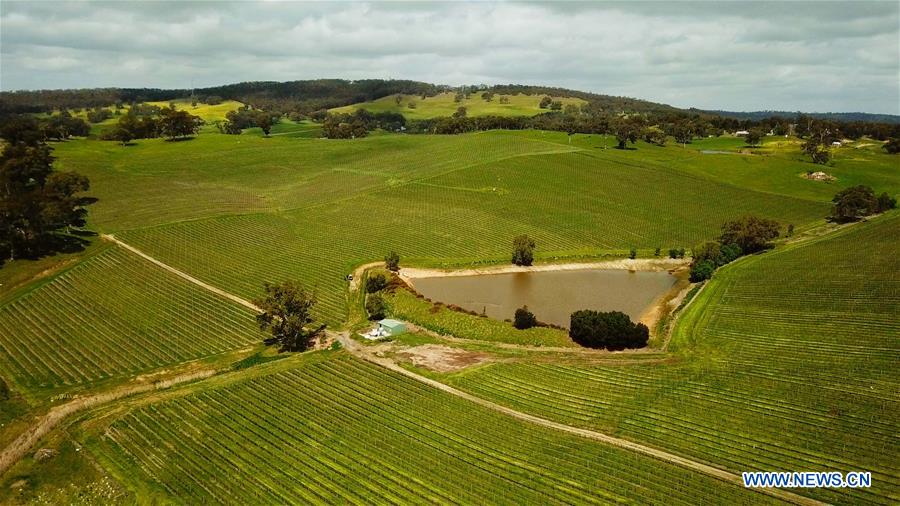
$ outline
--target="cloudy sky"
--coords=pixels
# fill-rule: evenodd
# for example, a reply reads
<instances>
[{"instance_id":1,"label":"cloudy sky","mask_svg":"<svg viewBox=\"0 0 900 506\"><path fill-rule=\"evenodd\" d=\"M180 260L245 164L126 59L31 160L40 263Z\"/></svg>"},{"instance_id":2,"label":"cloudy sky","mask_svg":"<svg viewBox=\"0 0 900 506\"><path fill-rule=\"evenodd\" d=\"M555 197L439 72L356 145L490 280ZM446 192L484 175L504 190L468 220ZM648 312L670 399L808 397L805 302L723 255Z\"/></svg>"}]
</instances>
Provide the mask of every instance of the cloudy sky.
<instances>
[{"instance_id":1,"label":"cloudy sky","mask_svg":"<svg viewBox=\"0 0 900 506\"><path fill-rule=\"evenodd\" d=\"M682 107L739 110L857 111L900 114L900 2L673 3L443 3L155 2L1 2L0 11L0 89L100 87L198 87L251 80L292 80L329 77L413 79L443 84L506 83L543 84L658 101Z\"/></svg>"}]
</instances>

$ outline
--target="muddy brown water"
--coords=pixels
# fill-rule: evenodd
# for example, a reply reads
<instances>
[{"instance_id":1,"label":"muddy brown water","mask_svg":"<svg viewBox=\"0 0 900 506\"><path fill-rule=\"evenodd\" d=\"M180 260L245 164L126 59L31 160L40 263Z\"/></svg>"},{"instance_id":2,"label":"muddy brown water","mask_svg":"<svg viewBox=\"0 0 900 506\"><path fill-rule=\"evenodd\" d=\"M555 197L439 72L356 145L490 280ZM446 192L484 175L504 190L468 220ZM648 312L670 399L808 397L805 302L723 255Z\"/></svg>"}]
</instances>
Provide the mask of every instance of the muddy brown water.
<instances>
[{"instance_id":1,"label":"muddy brown water","mask_svg":"<svg viewBox=\"0 0 900 506\"><path fill-rule=\"evenodd\" d=\"M571 313L581 309L625 312L635 321L661 296L673 287L677 279L667 272L653 272L610 269L587 269L585 270L547 271L460 276L415 278L412 282L417 291L433 301L456 305L480 313L484 311L489 317L502 320L512 318L517 308L527 305L540 321L568 327Z\"/></svg>"}]
</instances>

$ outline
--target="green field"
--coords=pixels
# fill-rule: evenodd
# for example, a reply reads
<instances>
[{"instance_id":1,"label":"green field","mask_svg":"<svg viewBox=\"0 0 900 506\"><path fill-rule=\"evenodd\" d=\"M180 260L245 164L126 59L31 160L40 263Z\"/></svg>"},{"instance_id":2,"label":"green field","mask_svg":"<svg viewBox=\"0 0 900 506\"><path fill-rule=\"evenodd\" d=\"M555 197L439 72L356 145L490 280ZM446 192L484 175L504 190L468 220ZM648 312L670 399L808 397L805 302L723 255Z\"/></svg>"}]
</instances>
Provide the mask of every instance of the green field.
<instances>
[{"instance_id":1,"label":"green field","mask_svg":"<svg viewBox=\"0 0 900 506\"><path fill-rule=\"evenodd\" d=\"M805 160L795 139L769 138L762 147L747 150L740 139L725 137L659 147L639 142L635 149L617 150L612 137L537 131L494 131L452 136L386 134L351 140L320 139L317 124L282 121L266 139L257 129L229 137L208 129L189 141L140 140L129 146L89 138L52 144L59 168L81 172L91 179L90 229L115 236L159 260L221 289L249 300L261 294L264 281L298 280L318 293L317 315L333 330L343 329L361 297L349 295L345 274L396 249L403 265L447 268L508 263L512 237L525 232L536 240L538 262L622 257L635 247L642 257L716 238L722 221L750 213L795 225L800 240L722 268L680 317L668 352L656 351L639 360L564 358L564 354L491 345L572 346L562 330L515 331L509 324L439 309L402 290L387 298L393 314L434 331L480 342L456 345L500 358L456 373L421 372L486 399L563 423L594 429L728 470L871 470L872 490L801 492L827 502L894 503L900 497L898 380L900 292L897 212L839 230L823 225L834 192L857 183L900 195L897 161L866 141L839 148L826 171L838 178L831 184L804 179L803 173L823 169ZM506 417L349 356L345 351L320 351L270 363L272 356L254 355L227 373L172 390L112 403L76 417L40 443L65 449L59 462L70 462L70 475L28 456L0 479L0 502L22 502L56 490L47 502L65 502L106 479L131 502L327 502L502 503L672 502L678 504L756 504L767 499L681 467ZM252 312L97 237L84 253L8 263L0 273L0 372L18 396L0 407L0 441L9 441L60 394L86 395L132 382L139 375L173 371L192 362L235 360L228 353L262 346ZM34 495L7 501L10 487L23 479ZM406 344L437 343L437 336L412 335Z\"/></svg>"},{"instance_id":2,"label":"green field","mask_svg":"<svg viewBox=\"0 0 900 506\"><path fill-rule=\"evenodd\" d=\"M279 371L134 408L92 425L84 436L87 446L128 486L146 500L231 503L476 503L488 497L493 504L618 502L639 496L650 502L664 500L672 504L766 502L766 497L650 459L509 419L343 354L311 358L298 367L286 368L279 363Z\"/></svg>"},{"instance_id":3,"label":"green field","mask_svg":"<svg viewBox=\"0 0 900 506\"><path fill-rule=\"evenodd\" d=\"M580 367L540 364L497 364L449 377L447 381L473 393L519 409L575 425L598 429L721 465L734 471L783 469L850 470L865 469L873 472L873 489L853 492L853 498L825 492L814 494L825 501L890 504L896 499L900 448L894 430L900 422L896 364L900 361L900 252L900 215L895 214L845 230L835 236L744 259L720 271L683 317L672 345L681 359L678 364L622 367Z\"/></svg>"},{"instance_id":4,"label":"green field","mask_svg":"<svg viewBox=\"0 0 900 506\"><path fill-rule=\"evenodd\" d=\"M108 247L0 308L0 364L6 376L24 391L60 390L147 371L255 344L261 339L249 310L221 299L118 247Z\"/></svg>"},{"instance_id":5,"label":"green field","mask_svg":"<svg viewBox=\"0 0 900 506\"><path fill-rule=\"evenodd\" d=\"M454 93L447 92L424 98L413 95L399 95L400 99L399 104L397 100L398 95L391 95L372 101L330 109L329 112L338 113L350 113L358 109L364 109L372 113L391 112L401 113L408 119L412 120L451 116L461 107L466 107L468 116L533 116L549 111L549 109L541 109L539 105L544 95L527 95L523 94L507 95L495 95L490 103L483 99L480 92L470 94L466 99L456 102ZM561 102L563 106L570 105L580 106L586 102L580 98L562 97L550 97L555 101ZM505 97L509 103L501 103L501 97ZM415 104L415 108L409 108L410 103Z\"/></svg>"}]
</instances>

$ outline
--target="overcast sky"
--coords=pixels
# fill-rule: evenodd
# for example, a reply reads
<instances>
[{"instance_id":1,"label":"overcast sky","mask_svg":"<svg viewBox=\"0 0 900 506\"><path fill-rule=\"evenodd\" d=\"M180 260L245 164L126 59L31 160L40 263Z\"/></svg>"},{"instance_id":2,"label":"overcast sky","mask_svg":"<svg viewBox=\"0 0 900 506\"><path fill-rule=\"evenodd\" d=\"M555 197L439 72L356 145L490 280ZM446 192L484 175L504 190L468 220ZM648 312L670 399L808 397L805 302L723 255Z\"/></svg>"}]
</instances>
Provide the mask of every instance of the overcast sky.
<instances>
[{"instance_id":1,"label":"overcast sky","mask_svg":"<svg viewBox=\"0 0 900 506\"><path fill-rule=\"evenodd\" d=\"M0 2L0 7L0 89L118 87L190 88L252 80L292 80L318 78L384 78L411 79L443 84L506 83L539 84L648 99L683 107L738 110L856 111L900 114L900 2L738 3L431 3L163 2Z\"/></svg>"}]
</instances>

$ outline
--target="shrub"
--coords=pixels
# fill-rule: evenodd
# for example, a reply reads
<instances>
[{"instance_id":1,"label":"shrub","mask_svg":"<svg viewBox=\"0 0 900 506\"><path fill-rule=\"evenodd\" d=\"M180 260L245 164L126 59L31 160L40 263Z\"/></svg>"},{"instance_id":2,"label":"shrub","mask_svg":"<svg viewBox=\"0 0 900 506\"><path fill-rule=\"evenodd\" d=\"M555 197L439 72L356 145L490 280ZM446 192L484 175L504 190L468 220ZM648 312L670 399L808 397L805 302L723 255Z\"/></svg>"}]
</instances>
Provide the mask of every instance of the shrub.
<instances>
[{"instance_id":1,"label":"shrub","mask_svg":"<svg viewBox=\"0 0 900 506\"><path fill-rule=\"evenodd\" d=\"M516 310L514 316L514 326L516 329L523 330L531 328L537 325L537 321L535 315L530 311L526 305Z\"/></svg>"},{"instance_id":2,"label":"shrub","mask_svg":"<svg viewBox=\"0 0 900 506\"><path fill-rule=\"evenodd\" d=\"M887 141L882 147L888 154L896 154L900 153L900 137L896 138L892 138Z\"/></svg>"},{"instance_id":3,"label":"shrub","mask_svg":"<svg viewBox=\"0 0 900 506\"><path fill-rule=\"evenodd\" d=\"M674 248L670 248L668 253L670 258L673 259L679 258L678 257L679 253L678 249Z\"/></svg>"},{"instance_id":4,"label":"shrub","mask_svg":"<svg viewBox=\"0 0 900 506\"><path fill-rule=\"evenodd\" d=\"M577 343L583 346L593 348L606 348L612 350L619 350L627 348L638 348L646 346L649 336L649 329L641 323L634 323L626 314L616 311L604 312L589 310L580 310L571 314L569 336Z\"/></svg>"},{"instance_id":5,"label":"shrub","mask_svg":"<svg viewBox=\"0 0 900 506\"><path fill-rule=\"evenodd\" d=\"M396 272L400 269L399 265L400 259L398 252L392 251L387 255L385 257L385 267L392 272Z\"/></svg>"},{"instance_id":6,"label":"shrub","mask_svg":"<svg viewBox=\"0 0 900 506\"><path fill-rule=\"evenodd\" d=\"M656 257L659 257L661 254L661 248L657 247L654 252L654 256Z\"/></svg>"},{"instance_id":7,"label":"shrub","mask_svg":"<svg viewBox=\"0 0 900 506\"><path fill-rule=\"evenodd\" d=\"M710 278L716 269L716 264L710 260L702 260L704 261L692 263L690 274L690 282L699 282Z\"/></svg>"},{"instance_id":8,"label":"shrub","mask_svg":"<svg viewBox=\"0 0 900 506\"><path fill-rule=\"evenodd\" d=\"M629 253L629 258L631 259L635 259L637 255L637 253L636 249L632 248Z\"/></svg>"},{"instance_id":9,"label":"shrub","mask_svg":"<svg viewBox=\"0 0 900 506\"><path fill-rule=\"evenodd\" d=\"M730 244L720 247L720 256L719 265L724 265L733 261L740 257L743 253L740 247L735 244Z\"/></svg>"},{"instance_id":10,"label":"shrub","mask_svg":"<svg viewBox=\"0 0 900 506\"><path fill-rule=\"evenodd\" d=\"M386 287L388 283L387 279L385 275L381 273L376 273L369 276L366 281L366 292L371 294L380 291Z\"/></svg>"},{"instance_id":11,"label":"shrub","mask_svg":"<svg viewBox=\"0 0 900 506\"><path fill-rule=\"evenodd\" d=\"M685 248L680 248L678 251L678 258L684 258L686 254L686 252Z\"/></svg>"},{"instance_id":12,"label":"shrub","mask_svg":"<svg viewBox=\"0 0 900 506\"><path fill-rule=\"evenodd\" d=\"M370 320L379 320L384 318L386 309L383 297L377 293L370 293L366 298L365 307Z\"/></svg>"}]
</instances>

